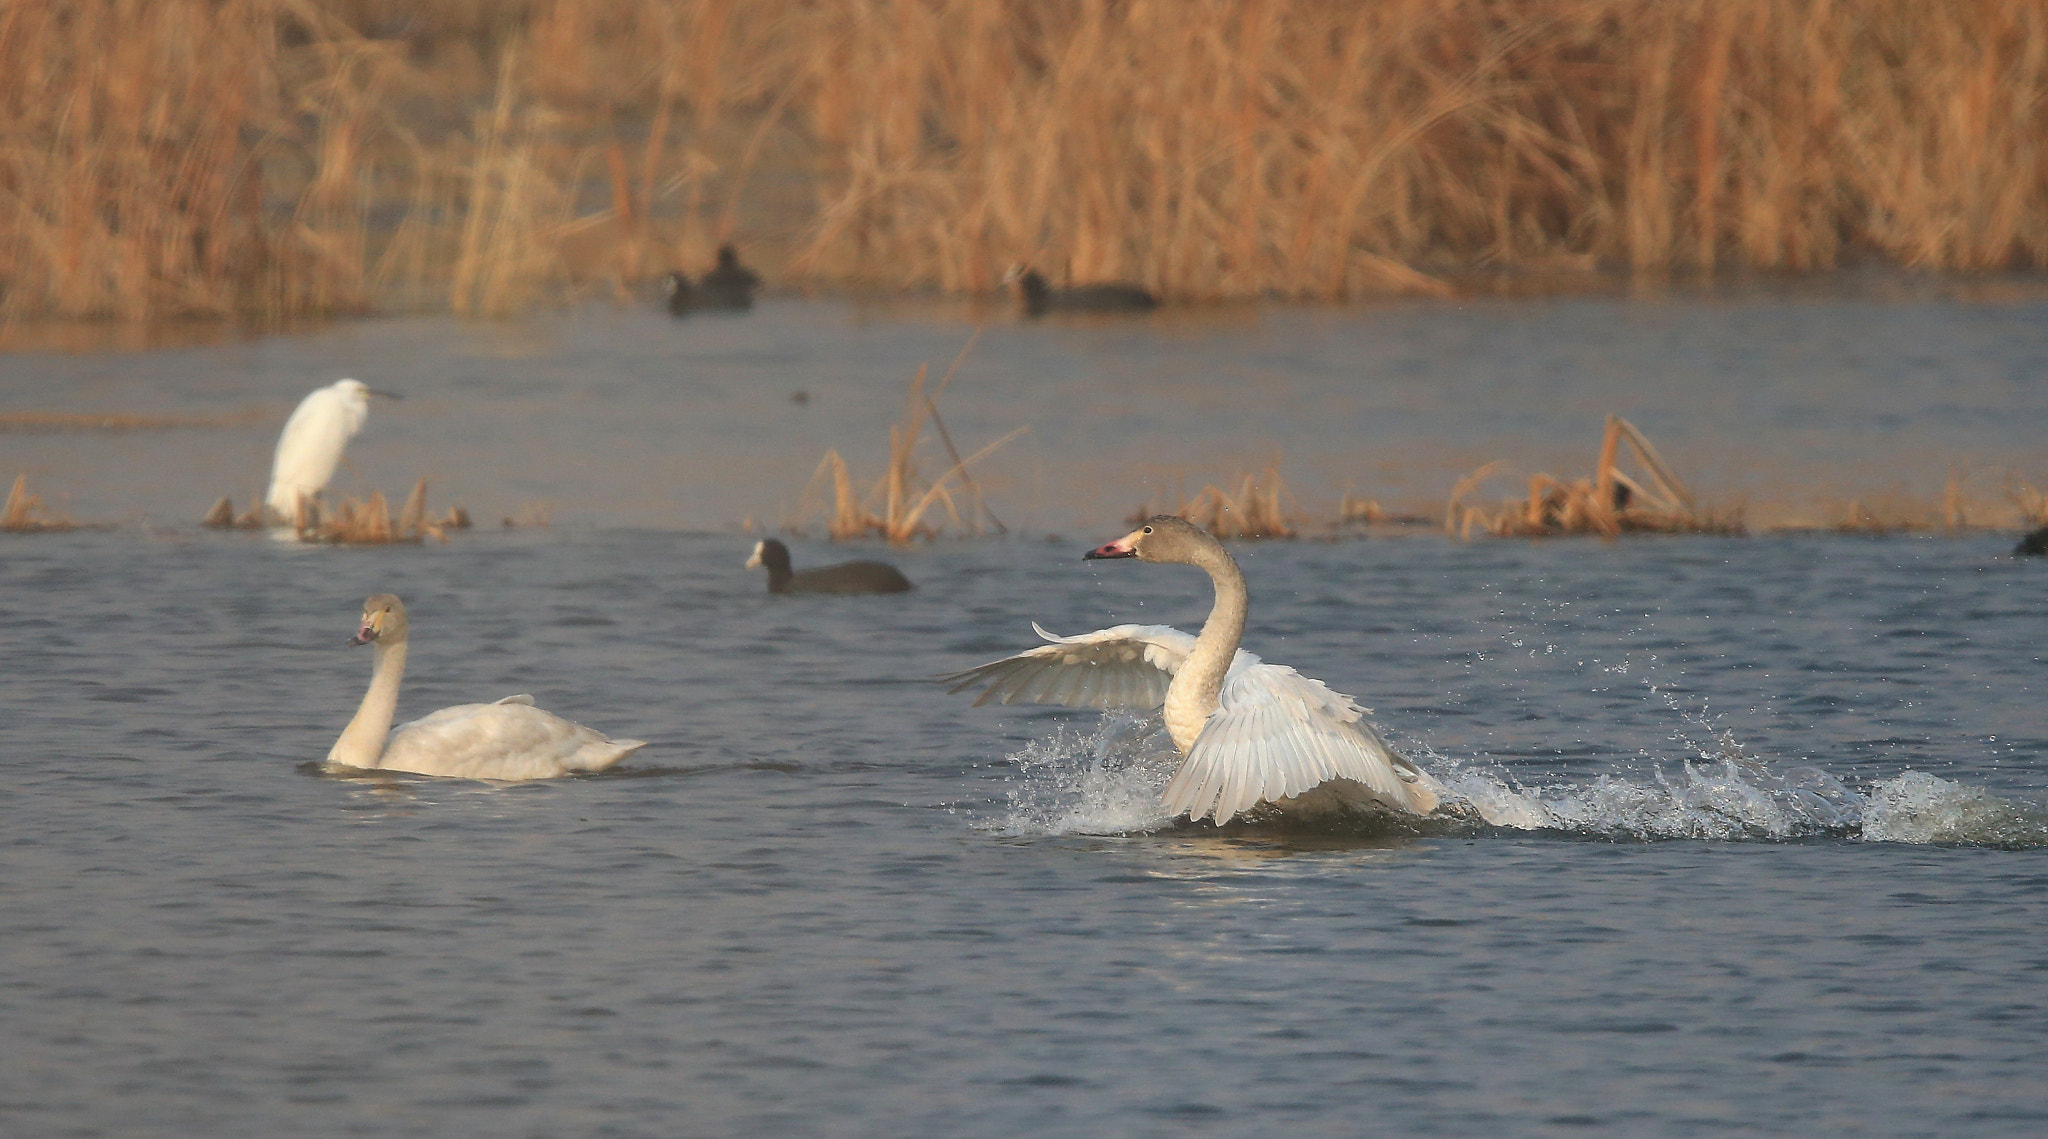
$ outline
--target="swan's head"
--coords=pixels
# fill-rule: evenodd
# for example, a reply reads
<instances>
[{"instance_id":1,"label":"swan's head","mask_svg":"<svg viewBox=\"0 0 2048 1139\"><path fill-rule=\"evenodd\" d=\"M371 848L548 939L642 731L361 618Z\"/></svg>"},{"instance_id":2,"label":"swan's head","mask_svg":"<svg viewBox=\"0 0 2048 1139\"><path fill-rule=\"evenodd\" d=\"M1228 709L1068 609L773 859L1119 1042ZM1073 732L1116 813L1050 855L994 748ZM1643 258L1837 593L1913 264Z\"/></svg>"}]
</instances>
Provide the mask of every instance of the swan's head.
<instances>
[{"instance_id":1,"label":"swan's head","mask_svg":"<svg viewBox=\"0 0 2048 1139\"><path fill-rule=\"evenodd\" d=\"M376 594L365 600L359 632L348 642L351 646L373 643L389 644L403 642L407 632L407 620L405 608L399 598L390 594Z\"/></svg>"},{"instance_id":2,"label":"swan's head","mask_svg":"<svg viewBox=\"0 0 2048 1139\"><path fill-rule=\"evenodd\" d=\"M1220 544L1203 529L1175 515L1158 515L1145 520L1139 528L1120 538L1089 551L1083 556L1088 559L1136 558L1146 562L1188 564L1197 562L1202 555L1221 549Z\"/></svg>"}]
</instances>

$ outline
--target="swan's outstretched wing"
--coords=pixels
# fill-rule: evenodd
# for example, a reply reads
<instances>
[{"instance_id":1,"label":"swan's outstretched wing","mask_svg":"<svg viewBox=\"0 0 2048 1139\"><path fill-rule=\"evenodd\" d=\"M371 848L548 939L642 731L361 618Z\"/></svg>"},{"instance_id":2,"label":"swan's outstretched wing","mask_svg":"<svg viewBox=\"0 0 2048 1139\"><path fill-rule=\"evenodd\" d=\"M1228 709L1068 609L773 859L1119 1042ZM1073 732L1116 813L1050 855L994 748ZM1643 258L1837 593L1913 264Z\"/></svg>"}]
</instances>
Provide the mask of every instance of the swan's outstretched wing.
<instances>
[{"instance_id":1,"label":"swan's outstretched wing","mask_svg":"<svg viewBox=\"0 0 2048 1139\"><path fill-rule=\"evenodd\" d=\"M940 679L953 685L948 691L956 693L979 684L987 685L973 703L1035 703L1100 708L1157 708L1163 703L1169 682L1195 644L1194 636L1166 626L1128 624L1068 637L1054 635L1034 623L1033 628L1049 644Z\"/></svg>"},{"instance_id":2,"label":"swan's outstretched wing","mask_svg":"<svg viewBox=\"0 0 2048 1139\"><path fill-rule=\"evenodd\" d=\"M1332 780L1347 780L1361 786L1346 798L1376 801L1409 813L1426 814L1435 808L1438 798L1434 781L1385 744L1351 699L1285 666L1269 664L1241 650L1222 688L1218 704L1164 793L1164 805L1175 814L1185 810L1193 820L1208 815L1220 824L1262 801L1274 801L1305 793Z\"/></svg>"},{"instance_id":3,"label":"swan's outstretched wing","mask_svg":"<svg viewBox=\"0 0 2048 1139\"><path fill-rule=\"evenodd\" d=\"M502 780L549 778L577 771L598 771L609 767L645 744L637 740L610 740L601 733L532 706L531 696L517 696L492 704L468 704L443 709L394 729L377 764L381 768L441 776Z\"/></svg>"},{"instance_id":4,"label":"swan's outstretched wing","mask_svg":"<svg viewBox=\"0 0 2048 1139\"><path fill-rule=\"evenodd\" d=\"M367 403L331 386L317 389L304 398L290 416L281 432L274 457L272 480L266 499L270 507L289 518L297 514L299 495L316 495L327 485L339 465L348 442L360 431L367 417Z\"/></svg>"}]
</instances>

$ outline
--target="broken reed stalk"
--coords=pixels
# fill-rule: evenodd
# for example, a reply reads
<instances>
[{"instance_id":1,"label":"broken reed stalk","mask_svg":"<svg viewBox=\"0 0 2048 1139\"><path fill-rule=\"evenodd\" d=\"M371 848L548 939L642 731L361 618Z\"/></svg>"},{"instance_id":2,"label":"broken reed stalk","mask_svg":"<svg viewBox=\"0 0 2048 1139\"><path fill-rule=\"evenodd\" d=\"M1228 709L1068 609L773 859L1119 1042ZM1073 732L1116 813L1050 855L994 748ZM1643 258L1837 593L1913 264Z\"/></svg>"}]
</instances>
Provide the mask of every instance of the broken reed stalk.
<instances>
[{"instance_id":1,"label":"broken reed stalk","mask_svg":"<svg viewBox=\"0 0 2048 1139\"><path fill-rule=\"evenodd\" d=\"M902 419L889 428L890 449L883 473L865 495L857 492L848 465L836 449L827 451L801 494L792 525L799 525L820 484L829 477L834 501L826 521L831 540L844 541L874 536L897 546L918 538L935 538L941 530L924 520L934 505L943 507L951 526L979 534L979 520L985 516L1002 532L1002 525L988 509L981 491L968 474L971 467L1029 428L1019 427L963 458L958 454L938 412L936 399L950 383L965 357L965 349L934 392L926 394L927 367L920 365L909 382ZM923 422L929 416L952 463L937 477L928 481L921 478L916 460ZM952 487L957 483L972 501L964 513Z\"/></svg>"},{"instance_id":2,"label":"broken reed stalk","mask_svg":"<svg viewBox=\"0 0 2048 1139\"><path fill-rule=\"evenodd\" d=\"M1485 465L1456 483L1446 504L1444 529L1467 541L1475 531L1500 536L1591 534L1613 537L1625 532L1691 533L1739 533L1742 529L1739 511L1722 517L1698 509L1690 492L1637 427L1619 416L1608 415L1592 477L1566 481L1541 472L1530 477L1525 497L1505 502L1497 513L1465 502L1465 498L1504 466L1500 460ZM1633 476L1621 466L1623 443L1627 444L1636 472Z\"/></svg>"},{"instance_id":3,"label":"broken reed stalk","mask_svg":"<svg viewBox=\"0 0 2048 1139\"><path fill-rule=\"evenodd\" d=\"M1175 507L1164 512L1183 518L1220 538L1268 539L1296 537L1297 530L1282 500L1287 491L1276 462L1265 470L1263 482L1258 475L1243 473L1237 477L1235 494L1213 484L1206 485L1190 499L1185 498ZM1129 519L1134 523L1155 512L1142 508Z\"/></svg>"},{"instance_id":4,"label":"broken reed stalk","mask_svg":"<svg viewBox=\"0 0 2048 1139\"><path fill-rule=\"evenodd\" d=\"M288 524L300 540L328 544L373 544L418 543L429 537L445 543L448 530L470 528L468 512L457 506L439 521L426 518L426 482L424 478L417 480L395 520L382 493L374 490L365 501L346 497L325 510L318 498L304 498L296 525ZM247 515L235 516L230 499L222 496L207 513L201 524L214 528L257 529L267 526L260 498Z\"/></svg>"},{"instance_id":5,"label":"broken reed stalk","mask_svg":"<svg viewBox=\"0 0 2048 1139\"><path fill-rule=\"evenodd\" d=\"M77 528L76 524L67 518L49 513L39 497L28 491L25 472L17 475L5 502L4 508L0 508L0 532L23 533L46 532L66 532Z\"/></svg>"}]
</instances>

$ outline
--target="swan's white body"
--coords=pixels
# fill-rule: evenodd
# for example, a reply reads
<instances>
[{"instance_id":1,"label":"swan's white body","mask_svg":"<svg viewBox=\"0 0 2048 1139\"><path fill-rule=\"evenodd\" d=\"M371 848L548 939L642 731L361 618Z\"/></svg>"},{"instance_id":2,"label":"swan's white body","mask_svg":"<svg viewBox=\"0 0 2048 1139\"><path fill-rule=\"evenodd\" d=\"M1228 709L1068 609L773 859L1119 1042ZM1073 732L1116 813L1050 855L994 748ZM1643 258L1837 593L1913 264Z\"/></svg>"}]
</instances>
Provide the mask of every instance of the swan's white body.
<instances>
[{"instance_id":1,"label":"swan's white body","mask_svg":"<svg viewBox=\"0 0 2048 1139\"><path fill-rule=\"evenodd\" d=\"M266 505L287 524L295 524L299 519L302 501L316 499L337 470L347 445L367 421L369 395L385 395L354 379L343 379L307 394L287 420L276 447Z\"/></svg>"},{"instance_id":2,"label":"swan's white body","mask_svg":"<svg viewBox=\"0 0 2048 1139\"><path fill-rule=\"evenodd\" d=\"M402 602L384 593L366 600L361 630L352 642L374 644L373 678L358 711L326 757L328 765L487 780L528 780L607 769L645 744L641 740L611 740L596 731L534 707L531 695L515 695L491 704L468 704L445 708L391 730L407 654L407 623Z\"/></svg>"},{"instance_id":3,"label":"swan's white body","mask_svg":"<svg viewBox=\"0 0 2048 1139\"><path fill-rule=\"evenodd\" d=\"M1184 758L1162 796L1171 813L1224 822L1262 802L1296 813L1322 813L1335 809L1389 810L1419 815L1435 810L1443 791L1434 780L1384 742L1351 699L1285 666L1270 664L1239 648L1249 597L1242 573L1218 541L1181 519L1162 516L1087 555L1196 565L1209 573L1216 590L1216 603L1199 637L1163 625L1123 625L1065 638L1033 626L1050 644L956 674L952 691L986 683L976 702L1031 702L1102 708L1162 709L1168 732Z\"/></svg>"}]
</instances>

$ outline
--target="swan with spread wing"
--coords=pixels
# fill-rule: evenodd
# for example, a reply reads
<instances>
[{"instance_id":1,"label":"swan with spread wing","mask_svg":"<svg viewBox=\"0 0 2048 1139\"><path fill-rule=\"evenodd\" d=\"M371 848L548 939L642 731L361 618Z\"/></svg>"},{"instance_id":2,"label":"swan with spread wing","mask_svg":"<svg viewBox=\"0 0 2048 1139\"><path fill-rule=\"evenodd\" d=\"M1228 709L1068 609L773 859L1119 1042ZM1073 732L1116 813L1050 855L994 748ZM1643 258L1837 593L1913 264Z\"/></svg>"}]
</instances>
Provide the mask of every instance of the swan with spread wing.
<instances>
[{"instance_id":1,"label":"swan with spread wing","mask_svg":"<svg viewBox=\"0 0 2048 1139\"><path fill-rule=\"evenodd\" d=\"M1086 553L1088 559L1136 558L1140 561L1192 565L1207 571L1214 586L1215 604L1198 637L1166 626L1129 624L1064 638L1034 627L1049 644L952 675L953 692L984 685L975 703L1045 703L1098 708L1163 709L1164 723L1183 759L1163 794L1168 811L1223 823L1263 802L1295 814L1344 810L1428 815L1444 793L1435 780L1385 743L1352 699L1284 666L1269 663L1239 648L1250 598L1245 578L1226 548L1207 532L1176 516L1154 516L1127 535Z\"/></svg>"}]
</instances>

